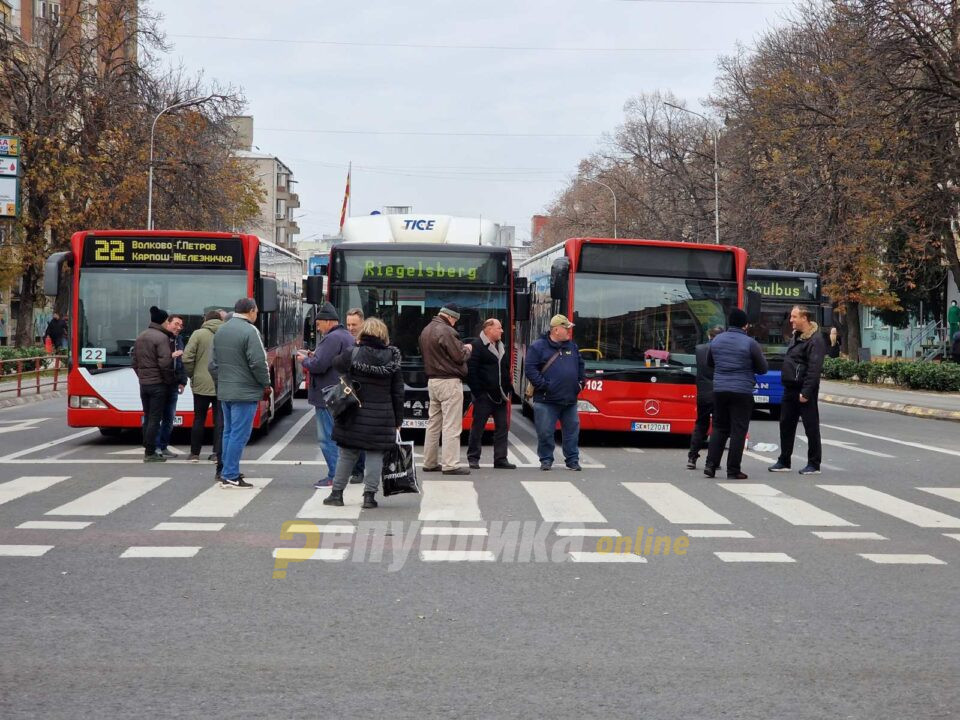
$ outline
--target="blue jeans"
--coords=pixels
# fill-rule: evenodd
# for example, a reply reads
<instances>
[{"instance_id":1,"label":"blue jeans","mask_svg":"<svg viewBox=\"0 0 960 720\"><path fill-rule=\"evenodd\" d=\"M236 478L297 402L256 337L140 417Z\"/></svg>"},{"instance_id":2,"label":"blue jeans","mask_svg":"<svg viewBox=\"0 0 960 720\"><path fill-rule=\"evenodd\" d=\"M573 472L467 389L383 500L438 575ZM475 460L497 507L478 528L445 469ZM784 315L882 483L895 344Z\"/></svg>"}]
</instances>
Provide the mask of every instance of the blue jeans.
<instances>
[{"instance_id":1,"label":"blue jeans","mask_svg":"<svg viewBox=\"0 0 960 720\"><path fill-rule=\"evenodd\" d=\"M334 420L332 414L325 407L315 407L317 440L328 468L326 477L332 480L335 475L339 456L339 449L332 437L334 426Z\"/></svg>"},{"instance_id":2,"label":"blue jeans","mask_svg":"<svg viewBox=\"0 0 960 720\"><path fill-rule=\"evenodd\" d=\"M552 465L554 458L555 441L554 436L557 420L561 422L562 443L565 465L570 466L579 463L579 454L578 443L580 426L576 403L565 405L534 401L534 417L538 440L538 454L540 462Z\"/></svg>"},{"instance_id":3,"label":"blue jeans","mask_svg":"<svg viewBox=\"0 0 960 720\"><path fill-rule=\"evenodd\" d=\"M156 446L159 451L165 450L168 446L171 438L175 414L179 395L177 385L170 387L166 405L164 406L160 429L157 436Z\"/></svg>"},{"instance_id":4,"label":"blue jeans","mask_svg":"<svg viewBox=\"0 0 960 720\"><path fill-rule=\"evenodd\" d=\"M225 479L236 479L240 473L239 463L245 446L250 437L258 402L222 401L221 405L224 423L221 458L223 465L221 476Z\"/></svg>"}]
</instances>

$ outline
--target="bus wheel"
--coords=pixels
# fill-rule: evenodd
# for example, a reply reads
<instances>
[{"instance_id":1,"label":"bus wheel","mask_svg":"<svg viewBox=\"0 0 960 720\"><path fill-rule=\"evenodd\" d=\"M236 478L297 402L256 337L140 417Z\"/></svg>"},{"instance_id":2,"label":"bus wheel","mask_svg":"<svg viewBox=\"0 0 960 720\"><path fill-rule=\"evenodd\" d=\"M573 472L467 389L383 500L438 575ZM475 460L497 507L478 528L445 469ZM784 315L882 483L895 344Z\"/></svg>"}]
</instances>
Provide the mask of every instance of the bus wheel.
<instances>
[{"instance_id":1,"label":"bus wheel","mask_svg":"<svg viewBox=\"0 0 960 720\"><path fill-rule=\"evenodd\" d=\"M98 428L101 435L105 437L119 437L122 433L122 428L110 427L101 427Z\"/></svg>"}]
</instances>

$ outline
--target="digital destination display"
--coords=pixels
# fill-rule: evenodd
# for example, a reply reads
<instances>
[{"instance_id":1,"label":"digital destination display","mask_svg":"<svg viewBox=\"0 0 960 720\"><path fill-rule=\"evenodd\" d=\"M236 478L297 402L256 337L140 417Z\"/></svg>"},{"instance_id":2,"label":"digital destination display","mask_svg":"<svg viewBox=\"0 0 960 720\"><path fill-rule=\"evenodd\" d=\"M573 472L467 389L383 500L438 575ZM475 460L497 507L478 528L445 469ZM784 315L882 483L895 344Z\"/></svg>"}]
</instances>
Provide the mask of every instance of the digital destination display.
<instances>
[{"instance_id":1,"label":"digital destination display","mask_svg":"<svg viewBox=\"0 0 960 720\"><path fill-rule=\"evenodd\" d=\"M243 250L241 240L234 238L139 237L104 237L88 236L84 243L83 266L164 266L239 269L244 267Z\"/></svg>"},{"instance_id":2,"label":"digital destination display","mask_svg":"<svg viewBox=\"0 0 960 720\"><path fill-rule=\"evenodd\" d=\"M790 300L817 300L816 293L816 279L790 278L747 278L747 288L758 293L764 298Z\"/></svg>"},{"instance_id":3,"label":"digital destination display","mask_svg":"<svg viewBox=\"0 0 960 720\"><path fill-rule=\"evenodd\" d=\"M370 282L379 283L402 282L428 282L486 284L494 284L502 281L506 273L503 254L488 254L438 253L426 256L420 254L415 257L409 254L393 253L378 253L341 251L339 259L340 275L336 280L348 282Z\"/></svg>"}]
</instances>

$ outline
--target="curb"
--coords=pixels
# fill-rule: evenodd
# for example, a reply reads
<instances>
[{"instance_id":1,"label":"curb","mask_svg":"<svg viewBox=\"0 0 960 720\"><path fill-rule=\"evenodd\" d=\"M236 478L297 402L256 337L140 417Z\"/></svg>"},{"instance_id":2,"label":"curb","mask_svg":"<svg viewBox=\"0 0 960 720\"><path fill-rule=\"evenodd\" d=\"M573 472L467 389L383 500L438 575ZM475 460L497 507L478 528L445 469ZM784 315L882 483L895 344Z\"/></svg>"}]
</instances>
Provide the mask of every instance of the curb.
<instances>
[{"instance_id":1,"label":"curb","mask_svg":"<svg viewBox=\"0 0 960 720\"><path fill-rule=\"evenodd\" d=\"M827 403L851 406L911 416L948 421L960 422L960 411L953 411L885 401L869 400L844 396L822 394L819 399Z\"/></svg>"},{"instance_id":2,"label":"curb","mask_svg":"<svg viewBox=\"0 0 960 720\"><path fill-rule=\"evenodd\" d=\"M23 406L50 399L53 399L67 396L67 390L59 390L40 393L36 393L19 397L4 398L0 396L0 409Z\"/></svg>"}]
</instances>

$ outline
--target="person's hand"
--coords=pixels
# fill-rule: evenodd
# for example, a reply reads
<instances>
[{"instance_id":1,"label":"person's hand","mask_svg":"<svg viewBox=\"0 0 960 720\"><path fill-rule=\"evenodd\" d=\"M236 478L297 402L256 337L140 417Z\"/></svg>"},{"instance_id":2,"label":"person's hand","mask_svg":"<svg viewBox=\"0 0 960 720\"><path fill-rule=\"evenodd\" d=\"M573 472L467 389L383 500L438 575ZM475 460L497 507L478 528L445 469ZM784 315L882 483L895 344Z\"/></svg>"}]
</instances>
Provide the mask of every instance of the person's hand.
<instances>
[{"instance_id":1,"label":"person's hand","mask_svg":"<svg viewBox=\"0 0 960 720\"><path fill-rule=\"evenodd\" d=\"M799 400L801 403L805 403L808 402L808 398L807 398L801 394L800 396L799 394Z\"/></svg>"},{"instance_id":2,"label":"person's hand","mask_svg":"<svg viewBox=\"0 0 960 720\"><path fill-rule=\"evenodd\" d=\"M172 353L172 358L175 359L179 358L184 354L182 350L177 350Z\"/></svg>"},{"instance_id":3,"label":"person's hand","mask_svg":"<svg viewBox=\"0 0 960 720\"><path fill-rule=\"evenodd\" d=\"M179 385L178 388L178 394L182 394L185 388L185 386L183 385Z\"/></svg>"}]
</instances>

